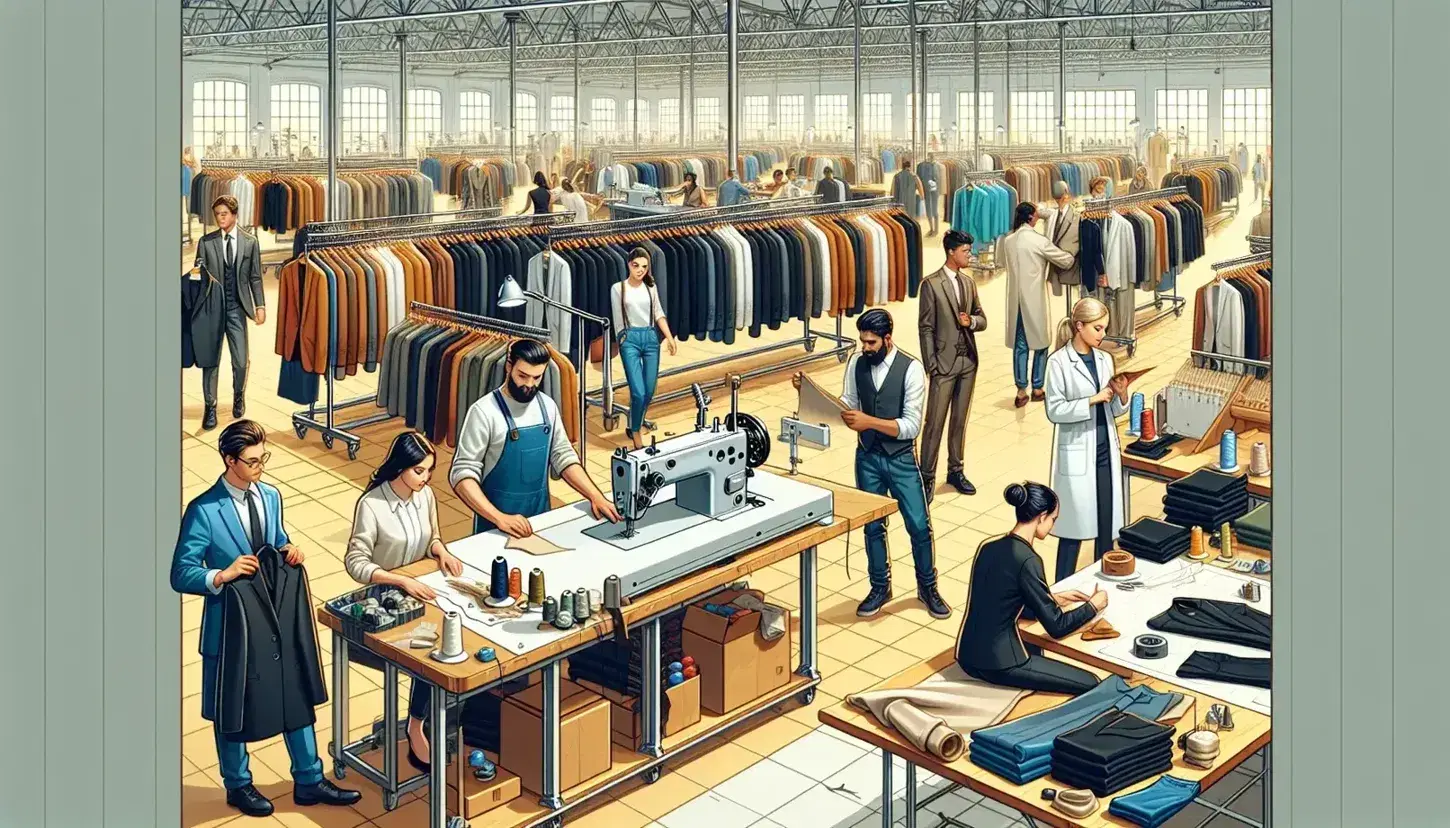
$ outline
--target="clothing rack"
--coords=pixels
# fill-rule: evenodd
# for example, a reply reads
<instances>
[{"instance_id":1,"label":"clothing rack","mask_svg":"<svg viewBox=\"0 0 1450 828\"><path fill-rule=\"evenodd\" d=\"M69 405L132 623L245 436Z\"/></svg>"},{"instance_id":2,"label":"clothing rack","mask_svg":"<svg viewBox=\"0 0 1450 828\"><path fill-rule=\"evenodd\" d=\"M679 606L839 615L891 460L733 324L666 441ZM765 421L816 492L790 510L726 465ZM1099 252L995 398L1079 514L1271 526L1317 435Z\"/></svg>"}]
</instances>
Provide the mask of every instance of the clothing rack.
<instances>
[{"instance_id":1,"label":"clothing rack","mask_svg":"<svg viewBox=\"0 0 1450 828\"><path fill-rule=\"evenodd\" d=\"M969 184L979 182L988 182L995 181L1005 183L1005 170L988 170L978 171L974 170L963 172L963 180ZM995 264L996 260L995 249L996 241L988 242L983 252L991 255L994 264L988 265L975 261L970 265L970 270L993 273L1003 269ZM951 193L953 198L956 193Z\"/></svg>"},{"instance_id":2,"label":"clothing rack","mask_svg":"<svg viewBox=\"0 0 1450 828\"><path fill-rule=\"evenodd\" d=\"M1178 281L1175 277L1172 294L1165 295L1155 289L1152 301L1134 307L1134 314L1148 310L1156 311L1155 315L1142 323L1135 322L1133 337L1104 336L1106 340L1125 346L1130 359L1135 355L1138 338L1137 330L1151 326L1171 315L1181 318L1188 299L1178 293ZM1082 211L1103 210L1148 201L1156 201L1178 196L1188 196L1187 187L1176 186L1100 199L1084 201ZM1071 318L1073 303L1071 289L1064 289L1067 316Z\"/></svg>"},{"instance_id":3,"label":"clothing rack","mask_svg":"<svg viewBox=\"0 0 1450 828\"><path fill-rule=\"evenodd\" d=\"M1213 166L1223 164L1232 164L1233 162L1229 156L1210 156L1207 157L1187 159L1179 161L1176 166L1182 170L1205 166Z\"/></svg>"},{"instance_id":4,"label":"clothing rack","mask_svg":"<svg viewBox=\"0 0 1450 828\"><path fill-rule=\"evenodd\" d=\"M1227 362L1272 370L1272 361L1259 360L1233 356L1193 349L1190 351L1191 357L1203 358L1206 362L1213 361ZM1206 363L1203 367L1209 367Z\"/></svg>"},{"instance_id":5,"label":"clothing rack","mask_svg":"<svg viewBox=\"0 0 1450 828\"><path fill-rule=\"evenodd\" d=\"M550 231L549 241L603 234L618 234L744 221L754 221L854 214L898 207L890 197L831 204L819 204L819 196L813 196L772 202L747 202L739 205L693 210L686 213L563 226ZM855 348L855 340L843 334L843 314L836 314L834 333L814 330L807 313L801 337L709 358L661 371L657 378L662 379L802 345L806 353L774 364L741 372L739 376L742 381L790 369L833 356L844 363ZM601 389L585 392L586 384L582 375L580 381L586 404L602 408L602 424L609 432L617 427L619 417L627 415L628 408L615 403L611 374L605 371ZM693 389L685 387L654 396L653 402L662 403L690 396ZM694 384L705 390L726 386L730 379L723 377ZM827 350L816 352L817 339L828 340L833 346Z\"/></svg>"},{"instance_id":6,"label":"clothing rack","mask_svg":"<svg viewBox=\"0 0 1450 828\"><path fill-rule=\"evenodd\" d=\"M362 229L339 229L307 234L298 257L313 251L368 242L406 241L438 235L441 230L449 234L463 234L521 227L549 226L560 222L568 214L530 214L521 216L482 218L452 222L445 225L418 224ZM306 410L292 413L292 426L299 439L304 439L309 429L318 431L326 448L332 448L335 441L341 440L347 448L349 460L356 460L362 439L350 431L390 419L392 415L375 413L347 422L337 422L337 412L376 402L377 393L340 401L336 400L334 372L330 369L325 372L326 402L320 409L315 401ZM488 318L414 302L409 309L420 308L429 313L445 313L461 324L488 325L490 330L548 339L548 330ZM581 414L586 410L583 400L585 384L582 371L580 376ZM585 433L582 415L580 425L581 461ZM329 225L351 225L353 222L328 222Z\"/></svg>"},{"instance_id":7,"label":"clothing rack","mask_svg":"<svg viewBox=\"0 0 1450 828\"><path fill-rule=\"evenodd\" d=\"M328 233L357 230L367 230L436 223L439 218L451 217L451 221L447 223L450 230L455 228L454 222L496 218L500 215L502 208L496 206L478 209L435 212L352 220L313 222L306 225L308 232Z\"/></svg>"},{"instance_id":8,"label":"clothing rack","mask_svg":"<svg viewBox=\"0 0 1450 828\"><path fill-rule=\"evenodd\" d=\"M1272 240L1270 236L1257 236L1249 235L1247 239L1251 251L1255 253L1260 253L1269 252L1272 244Z\"/></svg>"},{"instance_id":9,"label":"clothing rack","mask_svg":"<svg viewBox=\"0 0 1450 828\"><path fill-rule=\"evenodd\" d=\"M1256 264L1272 262L1272 253L1268 250L1256 252L1243 256L1214 263L1212 267L1215 271L1219 271Z\"/></svg>"}]
</instances>

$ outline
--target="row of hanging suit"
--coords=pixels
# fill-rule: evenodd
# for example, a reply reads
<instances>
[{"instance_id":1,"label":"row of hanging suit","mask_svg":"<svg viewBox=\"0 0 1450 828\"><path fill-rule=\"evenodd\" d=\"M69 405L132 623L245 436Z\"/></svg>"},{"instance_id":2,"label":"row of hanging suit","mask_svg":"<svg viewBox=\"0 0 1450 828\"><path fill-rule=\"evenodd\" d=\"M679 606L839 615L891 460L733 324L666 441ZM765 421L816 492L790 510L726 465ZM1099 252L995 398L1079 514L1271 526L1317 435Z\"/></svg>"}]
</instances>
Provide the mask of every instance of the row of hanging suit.
<instances>
[{"instance_id":1,"label":"row of hanging suit","mask_svg":"<svg viewBox=\"0 0 1450 828\"><path fill-rule=\"evenodd\" d=\"M1020 199L1018 191L1003 179L969 181L955 189L950 200L949 221L952 228L970 234L974 240L974 250L979 252L1010 232L1015 209Z\"/></svg>"},{"instance_id":2,"label":"row of hanging suit","mask_svg":"<svg viewBox=\"0 0 1450 828\"><path fill-rule=\"evenodd\" d=\"M1195 348L1204 352L1268 362L1272 357L1272 262L1263 262L1219 272L1213 281L1197 290L1194 298L1193 343ZM1196 364L1211 366L1230 373L1242 374L1251 370L1260 377L1267 376L1267 370L1260 368L1249 369L1241 363L1197 358Z\"/></svg>"},{"instance_id":3,"label":"row of hanging suit","mask_svg":"<svg viewBox=\"0 0 1450 828\"><path fill-rule=\"evenodd\" d=\"M897 208L878 211L735 223L715 223L626 236L603 236L555 242L549 252L533 257L527 267L527 287L561 303L604 318L612 318L611 288L627 278L627 257L635 247L644 247L651 255L651 270L665 315L676 337L733 344L740 333L758 337L764 328L775 330L792 320L859 314L863 309L917 296L922 276L922 233L916 221ZM587 325L583 344L576 340L570 318L531 304L525 323L550 328L553 346L570 354L602 335L599 325Z\"/></svg>"},{"instance_id":4,"label":"row of hanging suit","mask_svg":"<svg viewBox=\"0 0 1450 828\"><path fill-rule=\"evenodd\" d=\"M789 156L787 166L795 168L800 175L812 180L821 180L826 169L830 168L836 178L855 184L878 184L884 181L885 177L880 159L863 158L859 169L850 156L844 155L829 155L810 153L794 153Z\"/></svg>"},{"instance_id":5,"label":"row of hanging suit","mask_svg":"<svg viewBox=\"0 0 1450 828\"><path fill-rule=\"evenodd\" d=\"M1053 188L1056 182L1062 181L1067 184L1072 195L1082 197L1087 195L1092 181L1098 178L1107 179L1108 196L1112 196L1118 182L1131 179L1136 168L1136 159L1126 156L1081 157L1070 160L1010 164L1004 171L1005 180L1017 189L1023 200L1038 204L1054 201Z\"/></svg>"},{"instance_id":6,"label":"row of hanging suit","mask_svg":"<svg viewBox=\"0 0 1450 828\"><path fill-rule=\"evenodd\" d=\"M1088 212L1080 219L1077 270L1053 273L1054 284L1069 285L1080 283L1083 294L1097 297L1107 305L1111 314L1108 335L1129 339L1135 336L1136 291L1168 292L1175 289L1177 279L1188 266L1205 254L1206 240L1205 216L1198 204L1183 196L1175 198L1122 205L1109 210ZM1106 277L1106 286L1100 285L1101 277Z\"/></svg>"},{"instance_id":7,"label":"row of hanging suit","mask_svg":"<svg viewBox=\"0 0 1450 828\"><path fill-rule=\"evenodd\" d=\"M515 165L505 158L440 154L425 156L419 163L420 171L432 181L438 193L459 197L461 209L477 209L491 207L505 203L515 188L529 180L528 168L522 164Z\"/></svg>"},{"instance_id":8,"label":"row of hanging suit","mask_svg":"<svg viewBox=\"0 0 1450 828\"><path fill-rule=\"evenodd\" d=\"M243 227L258 227L276 233L294 232L310 222L324 221L328 199L325 180L314 175L250 172L221 169L205 169L192 177L188 212L211 222L211 205L218 196L231 195L238 200L238 217ZM431 181L421 174L402 171L356 171L339 174L337 181L341 197L338 202L338 213L332 220L347 220L432 213L434 188Z\"/></svg>"},{"instance_id":9,"label":"row of hanging suit","mask_svg":"<svg viewBox=\"0 0 1450 828\"><path fill-rule=\"evenodd\" d=\"M1202 164L1167 174L1162 181L1163 188L1183 186L1208 216L1212 216L1226 209L1228 202L1238 199L1242 189L1242 175L1233 163L1226 161L1209 164Z\"/></svg>"}]
</instances>

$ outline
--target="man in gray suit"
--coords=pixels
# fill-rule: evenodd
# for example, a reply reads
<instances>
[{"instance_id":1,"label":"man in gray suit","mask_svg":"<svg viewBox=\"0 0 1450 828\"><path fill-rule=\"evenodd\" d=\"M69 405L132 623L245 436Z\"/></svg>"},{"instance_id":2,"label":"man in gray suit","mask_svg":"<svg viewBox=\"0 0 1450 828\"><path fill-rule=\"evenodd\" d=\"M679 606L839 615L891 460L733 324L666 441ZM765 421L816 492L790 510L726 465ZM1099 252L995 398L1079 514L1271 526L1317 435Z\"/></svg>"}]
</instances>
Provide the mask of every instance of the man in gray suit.
<instances>
[{"instance_id":1,"label":"man in gray suit","mask_svg":"<svg viewBox=\"0 0 1450 828\"><path fill-rule=\"evenodd\" d=\"M1072 265L1066 268L1050 265L1048 279L1056 296L1062 295L1064 286L1078 286L1081 282L1080 263L1078 257L1080 250L1080 214L1074 205L1071 191L1066 181L1058 181L1053 183L1053 193L1057 207L1046 212L1046 237L1057 247L1071 254L1074 258Z\"/></svg>"},{"instance_id":2,"label":"man in gray suit","mask_svg":"<svg viewBox=\"0 0 1450 828\"><path fill-rule=\"evenodd\" d=\"M934 498L935 476L943 430L950 416L948 439L948 484L964 495L975 495L976 489L964 474L964 440L978 364L978 354L975 335L987 327L987 322L970 269L973 239L969 234L949 229L943 239L947 261L941 269L927 278L921 286L919 301L919 330L922 362L928 374L928 396L920 446L920 466L928 503Z\"/></svg>"},{"instance_id":3,"label":"man in gray suit","mask_svg":"<svg viewBox=\"0 0 1450 828\"><path fill-rule=\"evenodd\" d=\"M923 188L927 216L929 220L930 230L929 236L933 237L938 234L941 196L938 175L938 166L935 161L935 153L928 153L926 160L917 165L916 172Z\"/></svg>"},{"instance_id":4,"label":"man in gray suit","mask_svg":"<svg viewBox=\"0 0 1450 828\"><path fill-rule=\"evenodd\" d=\"M199 266L219 281L223 291L223 312L217 323L214 342L225 336L230 356L233 378L233 418L242 418L245 414L245 393L249 361L248 338L246 325L248 318L260 327L266 320L260 247L255 237L242 231L238 225L237 200L229 194L216 199L211 206L219 229L201 238L194 270ZM220 366L203 369L203 386L205 406L203 430L217 427L216 408Z\"/></svg>"}]
</instances>

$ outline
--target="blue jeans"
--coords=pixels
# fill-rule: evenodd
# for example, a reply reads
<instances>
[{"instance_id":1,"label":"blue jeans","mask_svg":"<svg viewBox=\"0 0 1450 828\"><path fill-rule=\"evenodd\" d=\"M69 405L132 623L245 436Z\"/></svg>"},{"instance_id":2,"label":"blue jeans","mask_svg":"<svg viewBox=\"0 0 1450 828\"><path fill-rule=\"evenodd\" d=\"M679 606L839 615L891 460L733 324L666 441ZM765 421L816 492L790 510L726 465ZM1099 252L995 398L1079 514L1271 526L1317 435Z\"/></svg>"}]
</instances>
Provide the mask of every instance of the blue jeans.
<instances>
[{"instance_id":1,"label":"blue jeans","mask_svg":"<svg viewBox=\"0 0 1450 828\"><path fill-rule=\"evenodd\" d=\"M1014 380L1017 388L1025 390L1028 386L1028 360L1029 348L1022 315L1020 309L1016 321L1016 334L1013 349ZM1043 390L1045 383L1045 371L1048 352L1046 348L1032 351L1032 364L1031 387L1035 390Z\"/></svg>"},{"instance_id":2,"label":"blue jeans","mask_svg":"<svg viewBox=\"0 0 1450 828\"><path fill-rule=\"evenodd\" d=\"M1153 785L1134 793L1112 799L1109 808L1109 813L1132 822L1145 828L1156 828L1162 825L1194 800L1200 792L1199 783L1170 776L1162 776Z\"/></svg>"},{"instance_id":3,"label":"blue jeans","mask_svg":"<svg viewBox=\"0 0 1450 828\"><path fill-rule=\"evenodd\" d=\"M856 488L869 493L890 496L896 500L911 543L916 575L919 588L936 584L933 540L923 481L913 451L904 451L893 457L858 447L855 460ZM864 529L869 579L872 586L886 586L891 583L890 564L886 540L886 518L869 522Z\"/></svg>"},{"instance_id":4,"label":"blue jeans","mask_svg":"<svg viewBox=\"0 0 1450 828\"><path fill-rule=\"evenodd\" d=\"M291 773L296 786L310 786L319 784L323 779L323 765L318 755L314 727L308 726L284 733L283 737L291 759ZM213 726L221 774L226 788L232 791L253 783L249 768L249 755L246 743L231 741L222 734L218 725Z\"/></svg>"},{"instance_id":5,"label":"blue jeans","mask_svg":"<svg viewBox=\"0 0 1450 828\"><path fill-rule=\"evenodd\" d=\"M632 327L625 330L620 347L620 355L630 396L630 413L627 427L631 433L639 431L643 424L646 412L655 392L658 376L660 352L659 336L654 328Z\"/></svg>"}]
</instances>

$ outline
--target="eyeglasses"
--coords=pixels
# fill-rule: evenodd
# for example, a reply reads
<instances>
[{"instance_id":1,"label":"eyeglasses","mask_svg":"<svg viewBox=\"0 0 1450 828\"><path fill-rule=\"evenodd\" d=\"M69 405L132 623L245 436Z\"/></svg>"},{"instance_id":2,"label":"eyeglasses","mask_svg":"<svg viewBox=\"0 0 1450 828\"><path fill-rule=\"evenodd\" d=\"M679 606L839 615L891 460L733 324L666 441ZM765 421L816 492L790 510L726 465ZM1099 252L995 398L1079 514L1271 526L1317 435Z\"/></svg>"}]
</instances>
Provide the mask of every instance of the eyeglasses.
<instances>
[{"instance_id":1,"label":"eyeglasses","mask_svg":"<svg viewBox=\"0 0 1450 828\"><path fill-rule=\"evenodd\" d=\"M235 458L241 463L245 465L250 469L257 469L269 462L272 456L271 452L265 452L261 457L252 459Z\"/></svg>"}]
</instances>

